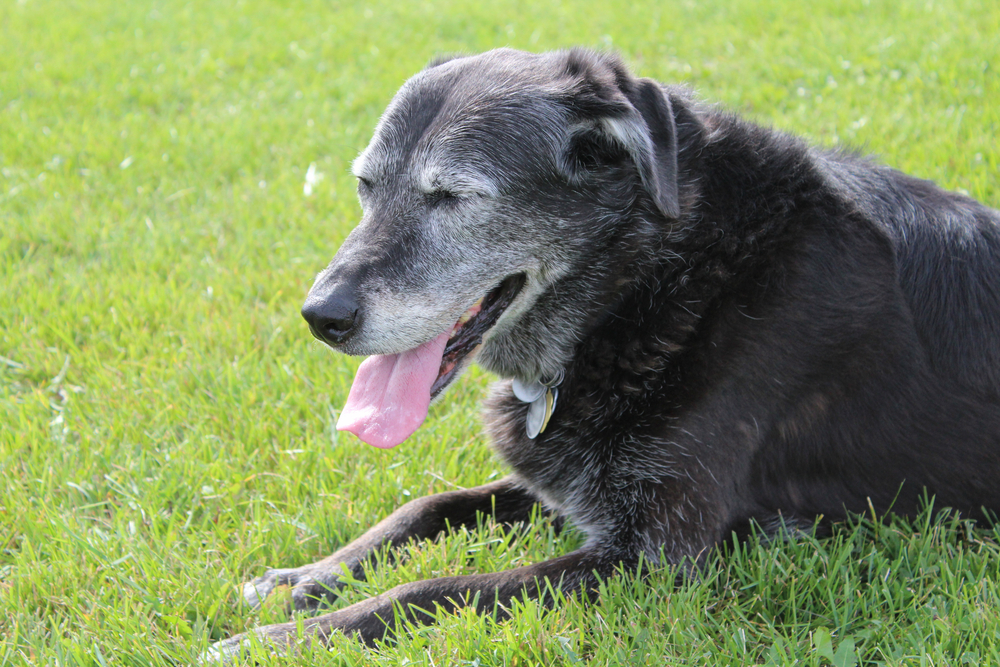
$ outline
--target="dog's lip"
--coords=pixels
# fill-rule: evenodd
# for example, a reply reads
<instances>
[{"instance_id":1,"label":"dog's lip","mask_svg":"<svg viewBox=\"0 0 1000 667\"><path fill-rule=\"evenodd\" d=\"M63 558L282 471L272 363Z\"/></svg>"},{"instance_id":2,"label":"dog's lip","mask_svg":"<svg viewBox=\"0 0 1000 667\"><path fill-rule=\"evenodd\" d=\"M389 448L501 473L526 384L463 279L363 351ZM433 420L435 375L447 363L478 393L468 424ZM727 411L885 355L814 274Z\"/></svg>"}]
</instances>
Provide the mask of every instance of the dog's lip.
<instances>
[{"instance_id":1,"label":"dog's lip","mask_svg":"<svg viewBox=\"0 0 1000 667\"><path fill-rule=\"evenodd\" d=\"M431 388L432 399L438 395L453 379L465 358L478 349L483 337L496 323L520 292L526 281L526 274L517 272L503 280L466 313L472 312L471 317L464 322L459 320L444 350L438 376Z\"/></svg>"}]
</instances>

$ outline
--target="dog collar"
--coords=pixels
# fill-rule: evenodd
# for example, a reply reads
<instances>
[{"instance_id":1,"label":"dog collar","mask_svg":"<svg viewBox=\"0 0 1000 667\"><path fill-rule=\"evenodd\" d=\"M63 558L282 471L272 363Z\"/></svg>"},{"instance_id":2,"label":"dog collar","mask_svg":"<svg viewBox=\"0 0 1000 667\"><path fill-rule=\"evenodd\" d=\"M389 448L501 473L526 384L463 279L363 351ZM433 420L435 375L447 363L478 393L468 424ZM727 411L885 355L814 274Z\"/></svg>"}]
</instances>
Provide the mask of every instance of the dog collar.
<instances>
[{"instance_id":1,"label":"dog collar","mask_svg":"<svg viewBox=\"0 0 1000 667\"><path fill-rule=\"evenodd\" d=\"M558 387L564 379L564 372L560 371L556 377L550 380L535 380L531 382L524 382L517 378L512 381L513 394L521 401L530 404L526 419L526 432L529 438L533 439L545 430L556 407L558 396Z\"/></svg>"}]
</instances>

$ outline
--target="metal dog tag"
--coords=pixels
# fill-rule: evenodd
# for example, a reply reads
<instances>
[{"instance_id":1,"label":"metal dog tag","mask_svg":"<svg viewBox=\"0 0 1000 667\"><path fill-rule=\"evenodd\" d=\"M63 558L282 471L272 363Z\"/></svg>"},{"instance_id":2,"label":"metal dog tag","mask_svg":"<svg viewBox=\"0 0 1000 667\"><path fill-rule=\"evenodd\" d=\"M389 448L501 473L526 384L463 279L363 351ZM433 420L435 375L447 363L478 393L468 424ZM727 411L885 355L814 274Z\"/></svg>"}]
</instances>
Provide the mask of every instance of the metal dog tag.
<instances>
[{"instance_id":1,"label":"metal dog tag","mask_svg":"<svg viewBox=\"0 0 1000 667\"><path fill-rule=\"evenodd\" d=\"M527 435L530 439L534 439L541 431L541 427L545 417L545 398L543 396L532 402L529 407L526 419L526 431Z\"/></svg>"},{"instance_id":2,"label":"metal dog tag","mask_svg":"<svg viewBox=\"0 0 1000 667\"><path fill-rule=\"evenodd\" d=\"M546 388L541 382L537 381L526 383L517 378L512 381L512 387L514 395L523 402L528 403L532 403L542 396L545 392Z\"/></svg>"},{"instance_id":3,"label":"metal dog tag","mask_svg":"<svg viewBox=\"0 0 1000 667\"><path fill-rule=\"evenodd\" d=\"M544 432L553 414L556 407L558 396L558 389L555 387L548 387L544 397L546 402L545 416L539 432L540 433Z\"/></svg>"},{"instance_id":4,"label":"metal dog tag","mask_svg":"<svg viewBox=\"0 0 1000 667\"><path fill-rule=\"evenodd\" d=\"M512 381L512 389L515 396L520 400L530 404L526 418L526 432L529 438L533 439L545 430L556 407L558 396L557 386L561 383L564 377L564 372L560 371L557 376L550 381L540 381L524 382L517 378Z\"/></svg>"},{"instance_id":5,"label":"metal dog tag","mask_svg":"<svg viewBox=\"0 0 1000 667\"><path fill-rule=\"evenodd\" d=\"M530 404L526 420L526 432L529 438L533 439L543 432L547 426L556 406L558 395L558 389L554 387L547 387L543 394Z\"/></svg>"}]
</instances>

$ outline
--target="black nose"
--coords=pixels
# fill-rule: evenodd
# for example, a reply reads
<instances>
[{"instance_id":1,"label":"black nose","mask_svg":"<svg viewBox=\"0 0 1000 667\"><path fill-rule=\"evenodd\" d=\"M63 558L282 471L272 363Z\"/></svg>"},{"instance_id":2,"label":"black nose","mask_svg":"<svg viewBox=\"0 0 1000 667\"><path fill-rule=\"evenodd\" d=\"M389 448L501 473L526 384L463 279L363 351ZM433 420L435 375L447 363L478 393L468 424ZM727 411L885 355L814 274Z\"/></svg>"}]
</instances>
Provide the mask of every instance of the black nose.
<instances>
[{"instance_id":1,"label":"black nose","mask_svg":"<svg viewBox=\"0 0 1000 667\"><path fill-rule=\"evenodd\" d=\"M310 295L303 306L301 313L308 323L314 336L330 345L338 345L344 343L354 330L358 321L359 307L355 299L349 294L336 292L323 298L317 298Z\"/></svg>"}]
</instances>

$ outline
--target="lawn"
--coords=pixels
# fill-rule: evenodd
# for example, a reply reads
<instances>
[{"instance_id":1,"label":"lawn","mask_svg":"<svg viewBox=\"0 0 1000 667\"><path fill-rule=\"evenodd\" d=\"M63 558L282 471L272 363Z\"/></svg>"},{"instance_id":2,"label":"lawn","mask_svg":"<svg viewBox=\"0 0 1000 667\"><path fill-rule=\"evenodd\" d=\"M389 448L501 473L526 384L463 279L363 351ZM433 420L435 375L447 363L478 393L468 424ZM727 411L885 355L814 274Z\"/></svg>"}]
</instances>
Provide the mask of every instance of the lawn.
<instances>
[{"instance_id":1,"label":"lawn","mask_svg":"<svg viewBox=\"0 0 1000 667\"><path fill-rule=\"evenodd\" d=\"M602 2L417 2L6 0L0 4L0 541L0 665L169 665L190 663L210 642L286 616L280 599L255 612L241 604L237 585L273 566L302 564L328 553L411 497L484 482L505 473L480 436L477 405L490 378L475 370L455 385L412 439L392 451L378 451L332 428L358 363L313 341L297 312L307 289L359 216L349 162L366 143L379 114L400 84L437 54L505 46L539 50L579 44L619 50L639 74L695 86L704 97L824 145L862 147L894 166L1000 206L1000 3L967 0L778 2L774 0L641 1L614 11ZM610 581L597 604L570 601L549 613L528 602L503 624L463 612L372 651L340 637L331 650L260 660L272 665L633 665L953 665L1000 664L1000 529L929 512L913 522L859 517L829 539L738 545L710 563L701 577L675 588L672 571ZM490 525L408 549L400 563L347 590L348 603L403 582L433 576L506 568L563 554L579 539L539 521L515 535ZM303 189L309 165L322 176L308 197Z\"/></svg>"}]
</instances>

